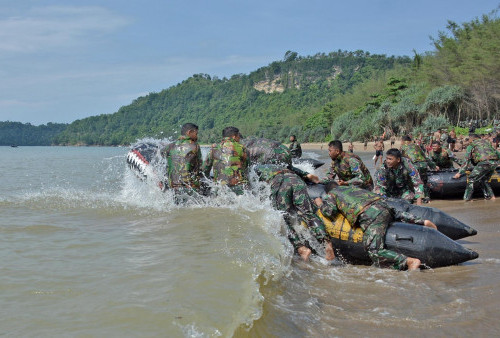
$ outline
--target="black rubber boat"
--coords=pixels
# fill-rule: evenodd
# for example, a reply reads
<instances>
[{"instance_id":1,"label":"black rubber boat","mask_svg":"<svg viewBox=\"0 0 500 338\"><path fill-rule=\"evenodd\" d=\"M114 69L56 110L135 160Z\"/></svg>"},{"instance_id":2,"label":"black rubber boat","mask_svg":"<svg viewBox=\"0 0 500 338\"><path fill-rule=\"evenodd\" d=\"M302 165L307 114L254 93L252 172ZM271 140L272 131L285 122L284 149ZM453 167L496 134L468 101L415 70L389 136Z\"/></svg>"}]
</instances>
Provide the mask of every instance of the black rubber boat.
<instances>
[{"instance_id":1,"label":"black rubber boat","mask_svg":"<svg viewBox=\"0 0 500 338\"><path fill-rule=\"evenodd\" d=\"M463 197L467 182L467 178L465 175L457 179L453 179L453 177L458 171L458 169L446 169L438 171L428 171L428 186L431 193L431 197L440 198L458 198ZM493 190L496 195L500 195L500 167L497 167L490 181ZM481 194L481 190L479 186L475 186L475 194Z\"/></svg>"},{"instance_id":2,"label":"black rubber boat","mask_svg":"<svg viewBox=\"0 0 500 338\"><path fill-rule=\"evenodd\" d=\"M431 268L441 267L458 264L478 258L478 253L466 248L438 231L427 227L405 223L397 222L393 222L388 227L385 238L386 248L406 255L406 256L420 259L424 266ZM339 216L332 221L325 217L318 210L318 214L323 220L337 255L348 263L357 264L365 264L370 265L372 262L363 247L362 241L363 233L360 228L353 229L349 223L343 216Z\"/></svg>"},{"instance_id":3,"label":"black rubber boat","mask_svg":"<svg viewBox=\"0 0 500 338\"><path fill-rule=\"evenodd\" d=\"M414 205L409 203L404 200L391 198L387 199L387 203L399 211L405 211L410 213L423 219L427 219L435 223L439 231L450 238L455 240L471 236L476 235L478 231L448 214L436 208ZM321 197L325 192L330 190L327 186L320 184L314 184L312 185L308 185L308 192L311 198Z\"/></svg>"},{"instance_id":4,"label":"black rubber boat","mask_svg":"<svg viewBox=\"0 0 500 338\"><path fill-rule=\"evenodd\" d=\"M389 205L400 211L405 211L421 218L430 220L437 225L439 231L454 240L476 235L477 231L473 228L437 208L415 205L401 199L390 198L386 200Z\"/></svg>"},{"instance_id":5,"label":"black rubber boat","mask_svg":"<svg viewBox=\"0 0 500 338\"><path fill-rule=\"evenodd\" d=\"M129 167L141 180L148 181L159 187L162 191L165 187L164 181L166 178L159 174L155 169L159 164L161 158L160 153L160 148L158 145L151 143L140 143L133 146L132 147L127 154L126 160Z\"/></svg>"}]
</instances>

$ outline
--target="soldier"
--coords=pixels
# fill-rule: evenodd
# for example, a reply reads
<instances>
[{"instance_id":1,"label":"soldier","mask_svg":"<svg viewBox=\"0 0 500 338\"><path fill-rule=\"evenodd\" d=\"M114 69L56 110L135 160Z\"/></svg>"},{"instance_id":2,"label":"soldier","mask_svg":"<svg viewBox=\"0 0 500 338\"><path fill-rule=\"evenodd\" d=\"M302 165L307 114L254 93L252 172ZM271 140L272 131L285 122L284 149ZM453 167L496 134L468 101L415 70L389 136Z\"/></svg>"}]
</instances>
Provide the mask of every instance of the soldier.
<instances>
[{"instance_id":1,"label":"soldier","mask_svg":"<svg viewBox=\"0 0 500 338\"><path fill-rule=\"evenodd\" d=\"M490 185L488 182L497 167L500 156L499 152L491 146L489 141L480 139L477 134L470 134L469 137L471 141L470 145L467 147L465 155L465 162L457 174L453 176L454 180L461 177L469 167L474 167L468 177L467 184L463 199L466 201L471 201L474 188L474 184L479 181L485 199L496 199Z\"/></svg>"},{"instance_id":2,"label":"soldier","mask_svg":"<svg viewBox=\"0 0 500 338\"><path fill-rule=\"evenodd\" d=\"M191 123L186 123L181 128L181 135L176 142L169 144L162 152L163 156L167 159L167 168L168 186L174 190L176 194L185 193L189 195L199 191L201 174L202 158L200 147L197 142L198 136L198 126Z\"/></svg>"},{"instance_id":3,"label":"soldier","mask_svg":"<svg viewBox=\"0 0 500 338\"><path fill-rule=\"evenodd\" d=\"M337 213L342 214L350 223L352 227L359 227L364 231L363 240L364 247L375 266L382 266L392 265L393 268L401 270L408 266L408 270L417 270L421 264L419 259L406 256L384 248L385 244L384 238L388 225L395 220L394 213L399 218L408 222L422 224L436 229L437 227L433 223L428 220L422 220L405 212L399 213L385 203L382 197L372 192L353 186L339 186L332 189L324 200L320 198L315 199L315 203L319 206L322 213L327 217L334 218Z\"/></svg>"},{"instance_id":4,"label":"soldier","mask_svg":"<svg viewBox=\"0 0 500 338\"><path fill-rule=\"evenodd\" d=\"M425 155L425 153L420 146L411 142L410 136L406 135L402 137L403 143L401 147L401 152L402 156L408 158L412 163L418 171L421 179L424 185L424 189L425 199L429 201L430 194L429 190L427 186L428 178L428 167L435 170L439 170L439 167L431 160Z\"/></svg>"},{"instance_id":5,"label":"soldier","mask_svg":"<svg viewBox=\"0 0 500 338\"><path fill-rule=\"evenodd\" d=\"M243 194L244 190L248 188L248 171L249 157L246 148L239 142L241 135L237 127L225 127L222 132L223 140L218 144L212 145L203 166L203 171L206 177L208 177L213 166L213 180L222 183L220 184L226 185L234 192L238 195Z\"/></svg>"},{"instance_id":6,"label":"soldier","mask_svg":"<svg viewBox=\"0 0 500 338\"><path fill-rule=\"evenodd\" d=\"M332 160L330 168L326 178L321 181L321 183L326 184L333 182L336 176L338 177L338 185L356 185L364 189L371 190L373 189L373 181L369 171L360 158L360 157L354 154L344 152L342 142L339 140L334 140L329 143L329 155Z\"/></svg>"},{"instance_id":7,"label":"soldier","mask_svg":"<svg viewBox=\"0 0 500 338\"><path fill-rule=\"evenodd\" d=\"M405 199L411 203L415 203L421 206L424 193L423 183L417 170L409 160L401 155L401 152L395 148L390 148L386 154L386 159L383 166L375 173L375 183L374 192L385 197L393 197Z\"/></svg>"},{"instance_id":8,"label":"soldier","mask_svg":"<svg viewBox=\"0 0 500 338\"><path fill-rule=\"evenodd\" d=\"M274 164L255 165L255 171L261 180L270 184L271 188L271 192L270 197L275 208L285 212L285 220L289 229L288 233L288 237L297 252L306 262L311 254L311 250L304 240L300 238L293 227L290 215L294 213L298 215L300 219L304 221L310 231L318 241L324 245L326 260L333 260L335 257L331 242L327 234L323 223L316 214L316 209L309 197L305 183L297 174L283 166ZM316 183L318 182L318 178L312 174L308 174L306 178Z\"/></svg>"},{"instance_id":9,"label":"soldier","mask_svg":"<svg viewBox=\"0 0 500 338\"><path fill-rule=\"evenodd\" d=\"M292 158L300 158L302 155L302 151L300 143L296 140L296 136L295 135L291 135L289 139L291 143L290 142L289 148Z\"/></svg>"},{"instance_id":10,"label":"soldier","mask_svg":"<svg viewBox=\"0 0 500 338\"><path fill-rule=\"evenodd\" d=\"M453 162L456 162L460 167L463 163L463 161L459 159L448 149L442 148L440 141L432 141L432 149L429 153L429 158L436 164L438 168L442 169L446 169L453 168Z\"/></svg>"}]
</instances>

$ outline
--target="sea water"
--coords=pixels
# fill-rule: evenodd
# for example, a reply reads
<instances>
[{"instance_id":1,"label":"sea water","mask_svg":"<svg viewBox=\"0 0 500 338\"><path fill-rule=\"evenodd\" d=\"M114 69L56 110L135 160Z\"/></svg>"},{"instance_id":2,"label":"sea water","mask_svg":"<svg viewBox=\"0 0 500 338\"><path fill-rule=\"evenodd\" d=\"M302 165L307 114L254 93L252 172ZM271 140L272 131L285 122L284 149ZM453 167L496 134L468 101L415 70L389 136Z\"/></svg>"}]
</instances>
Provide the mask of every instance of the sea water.
<instances>
[{"instance_id":1,"label":"sea water","mask_svg":"<svg viewBox=\"0 0 500 338\"><path fill-rule=\"evenodd\" d=\"M143 337L318 336L387 335L431 336L466 335L490 336L499 334L500 285L499 210L497 201L477 201L467 205L460 201L434 201L431 205L442 209L477 229L478 235L459 242L481 254L479 259L461 265L412 273L358 266L330 267L319 257L306 264L296 257L286 238L281 214L273 210L265 194L251 193L238 197L231 194L183 206L174 205L171 195L138 179L128 168L125 161L128 148L94 147L0 147L0 261L0 331L2 335L17 337L96 336ZM304 156L327 160L327 151L306 152ZM373 173L369 152L361 156ZM315 173L325 175L325 166Z\"/></svg>"}]
</instances>

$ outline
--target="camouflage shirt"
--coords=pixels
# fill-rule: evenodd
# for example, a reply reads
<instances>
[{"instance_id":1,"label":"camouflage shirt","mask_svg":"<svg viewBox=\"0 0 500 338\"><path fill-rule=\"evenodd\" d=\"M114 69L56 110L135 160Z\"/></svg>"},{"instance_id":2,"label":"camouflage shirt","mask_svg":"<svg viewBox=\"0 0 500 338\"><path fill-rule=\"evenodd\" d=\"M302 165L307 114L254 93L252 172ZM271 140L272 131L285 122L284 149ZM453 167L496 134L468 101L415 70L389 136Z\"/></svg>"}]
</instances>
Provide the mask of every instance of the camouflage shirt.
<instances>
[{"instance_id":1,"label":"camouflage shirt","mask_svg":"<svg viewBox=\"0 0 500 338\"><path fill-rule=\"evenodd\" d=\"M332 218L338 213L340 213L348 220L351 225L355 225L359 215L371 205L376 202L382 203L383 207L390 209L397 219L408 222L422 224L425 222L420 218L403 211L398 211L390 206L384 201L383 197L372 192L353 186L337 186L328 193L326 198L323 200L323 204L320 208L321 212L327 217Z\"/></svg>"},{"instance_id":2,"label":"camouflage shirt","mask_svg":"<svg viewBox=\"0 0 500 338\"><path fill-rule=\"evenodd\" d=\"M435 152L431 150L429 153L429 157L440 169L453 168L453 162L455 162L459 165L463 165L463 161L454 156L454 155L449 149L441 148L441 151L437 152Z\"/></svg>"},{"instance_id":3,"label":"camouflage shirt","mask_svg":"<svg viewBox=\"0 0 500 338\"><path fill-rule=\"evenodd\" d=\"M466 149L465 158L465 162L458 172L463 175L469 167L477 165L479 162L488 161L499 161L499 153L491 144L488 140L478 139L474 139Z\"/></svg>"},{"instance_id":4,"label":"camouflage shirt","mask_svg":"<svg viewBox=\"0 0 500 338\"><path fill-rule=\"evenodd\" d=\"M203 171L207 177L208 177L213 166L214 180L230 186L234 186L248 183L248 154L246 149L243 145L229 137L224 137L221 143L212 145L207 157L203 166Z\"/></svg>"},{"instance_id":5,"label":"camouflage shirt","mask_svg":"<svg viewBox=\"0 0 500 338\"><path fill-rule=\"evenodd\" d=\"M167 174L170 188L185 187L200 188L200 181L202 161L202 157L200 147L197 142L192 140L186 136L180 136L177 141L168 145L164 151L164 156L167 160Z\"/></svg>"},{"instance_id":6,"label":"camouflage shirt","mask_svg":"<svg viewBox=\"0 0 500 338\"><path fill-rule=\"evenodd\" d=\"M364 189L373 190L373 181L369 171L361 160L357 155L350 153L343 152L334 160L332 160L330 168L326 178L321 181L321 183L326 184L333 181L337 175L340 180L346 181L350 185L357 185Z\"/></svg>"},{"instance_id":7,"label":"camouflage shirt","mask_svg":"<svg viewBox=\"0 0 500 338\"><path fill-rule=\"evenodd\" d=\"M417 170L411 162L411 161L404 157L402 157L399 165L395 168L390 168L385 164L375 173L375 185L374 192L387 197L400 197L407 191L411 191L415 193L415 198L424 198L424 188L423 183Z\"/></svg>"},{"instance_id":8,"label":"camouflage shirt","mask_svg":"<svg viewBox=\"0 0 500 338\"><path fill-rule=\"evenodd\" d=\"M243 140L242 143L246 148L248 152L251 165L252 164L275 164L284 166L291 170L302 178L304 178L308 173L296 167L292 166L292 156L288 148L280 142L268 139L262 138L248 137Z\"/></svg>"},{"instance_id":9,"label":"camouflage shirt","mask_svg":"<svg viewBox=\"0 0 500 338\"><path fill-rule=\"evenodd\" d=\"M287 166L291 166L292 162L292 157L289 149L280 142L268 139L262 138L248 137L243 140L242 144L248 149L249 159L252 164L283 164Z\"/></svg>"},{"instance_id":10,"label":"camouflage shirt","mask_svg":"<svg viewBox=\"0 0 500 338\"><path fill-rule=\"evenodd\" d=\"M300 158L302 155L302 151L300 143L296 142L298 141L293 141L289 146L289 150L291 154L292 158Z\"/></svg>"},{"instance_id":11,"label":"camouflage shirt","mask_svg":"<svg viewBox=\"0 0 500 338\"><path fill-rule=\"evenodd\" d=\"M406 158L410 159L410 161L414 163L421 162L427 162L428 166L433 169L436 167L436 164L425 155L425 153L419 145L412 143L408 144L404 144L401 146L401 150L402 156L406 157Z\"/></svg>"}]
</instances>

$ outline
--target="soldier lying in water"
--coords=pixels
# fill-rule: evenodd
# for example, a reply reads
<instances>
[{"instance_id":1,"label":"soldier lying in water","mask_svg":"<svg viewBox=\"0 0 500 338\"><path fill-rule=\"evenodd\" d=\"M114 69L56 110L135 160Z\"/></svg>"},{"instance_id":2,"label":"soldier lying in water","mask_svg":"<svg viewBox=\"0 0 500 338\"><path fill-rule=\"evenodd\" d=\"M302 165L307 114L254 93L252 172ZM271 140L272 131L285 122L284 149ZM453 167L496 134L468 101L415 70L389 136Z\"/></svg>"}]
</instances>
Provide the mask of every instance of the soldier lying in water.
<instances>
[{"instance_id":1,"label":"soldier lying in water","mask_svg":"<svg viewBox=\"0 0 500 338\"><path fill-rule=\"evenodd\" d=\"M437 229L436 225L428 220L423 220L408 213L395 210L388 205L383 197L374 193L355 186L335 186L326 196L324 199L316 198L315 203L320 209L324 216L332 219L339 213L343 215L350 223L354 227L359 227L364 231L363 240L363 245L374 265L379 266L392 266L393 268L401 270L407 267L409 271L419 269L421 263L420 259L409 257L402 254L386 249L384 240L387 226L397 218L412 223L420 224Z\"/></svg>"}]
</instances>

